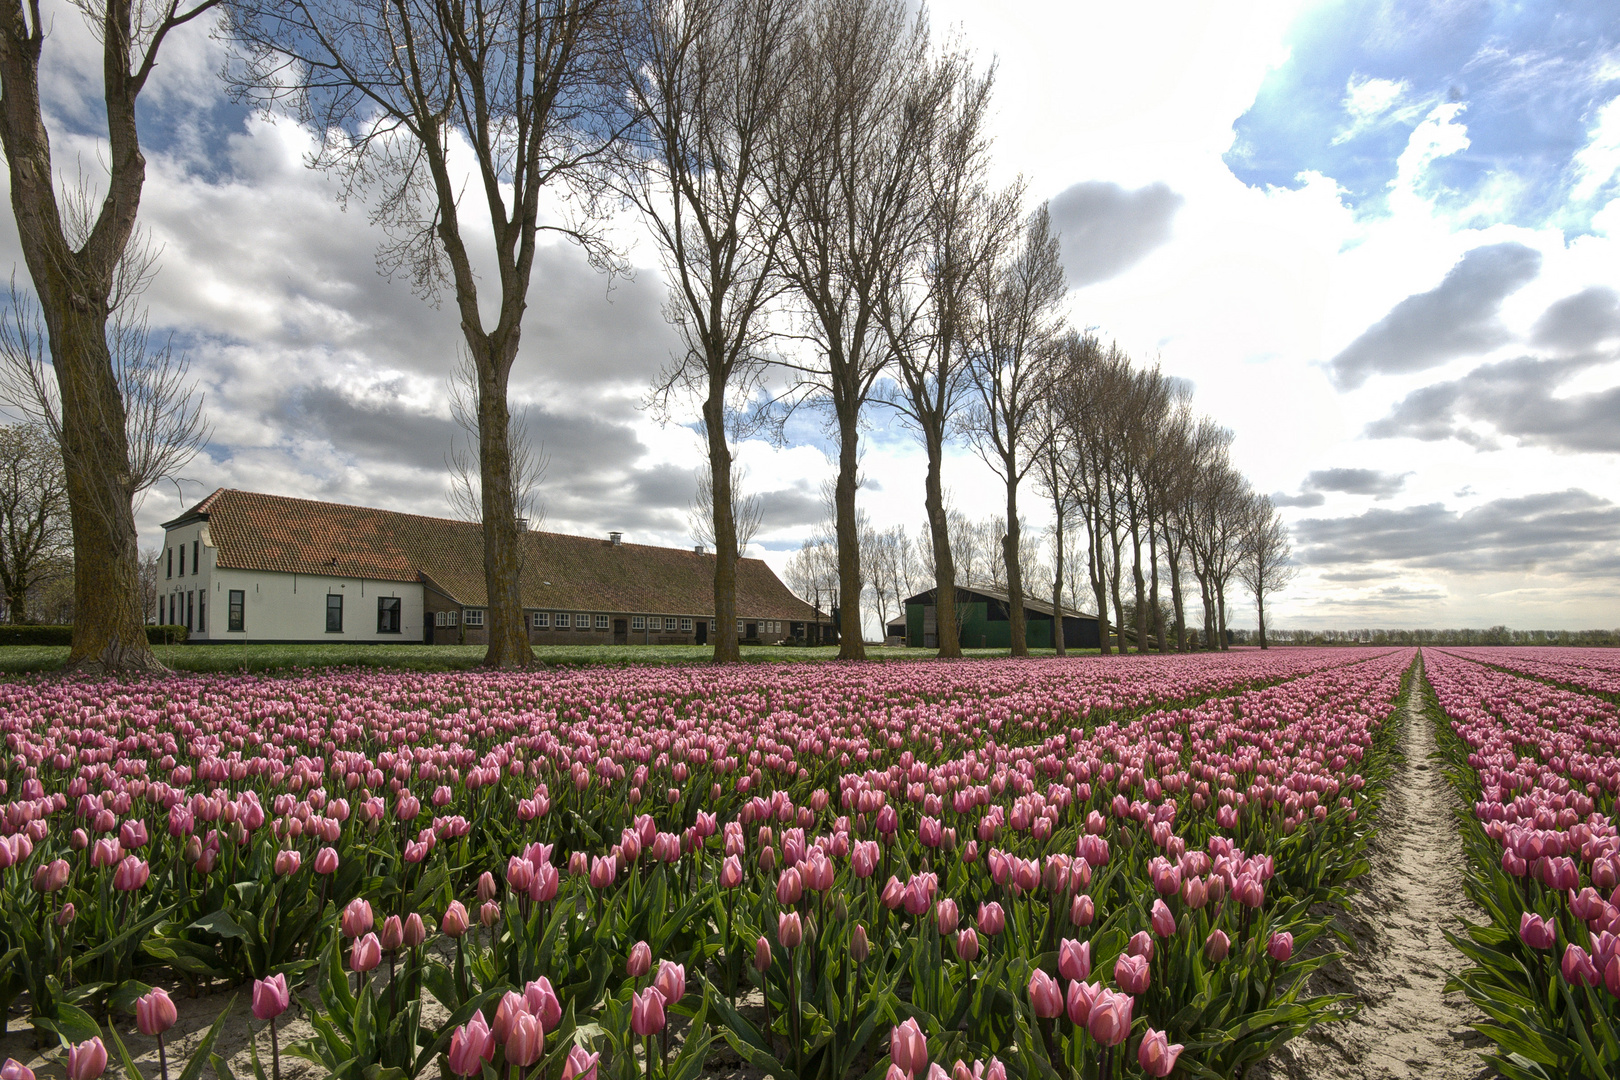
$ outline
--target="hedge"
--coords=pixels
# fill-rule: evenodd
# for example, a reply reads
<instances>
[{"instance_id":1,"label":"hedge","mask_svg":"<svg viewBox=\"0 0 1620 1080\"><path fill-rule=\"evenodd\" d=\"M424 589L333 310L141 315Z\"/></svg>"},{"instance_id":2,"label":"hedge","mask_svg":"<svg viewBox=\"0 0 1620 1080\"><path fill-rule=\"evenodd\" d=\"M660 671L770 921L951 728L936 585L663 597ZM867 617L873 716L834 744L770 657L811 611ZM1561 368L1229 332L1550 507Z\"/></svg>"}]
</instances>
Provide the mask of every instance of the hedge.
<instances>
[{"instance_id":1,"label":"hedge","mask_svg":"<svg viewBox=\"0 0 1620 1080\"><path fill-rule=\"evenodd\" d=\"M67 646L71 644L72 627L55 625L0 625L0 646ZM150 625L145 628L150 644L172 644L183 643L187 637L187 629L181 625Z\"/></svg>"}]
</instances>

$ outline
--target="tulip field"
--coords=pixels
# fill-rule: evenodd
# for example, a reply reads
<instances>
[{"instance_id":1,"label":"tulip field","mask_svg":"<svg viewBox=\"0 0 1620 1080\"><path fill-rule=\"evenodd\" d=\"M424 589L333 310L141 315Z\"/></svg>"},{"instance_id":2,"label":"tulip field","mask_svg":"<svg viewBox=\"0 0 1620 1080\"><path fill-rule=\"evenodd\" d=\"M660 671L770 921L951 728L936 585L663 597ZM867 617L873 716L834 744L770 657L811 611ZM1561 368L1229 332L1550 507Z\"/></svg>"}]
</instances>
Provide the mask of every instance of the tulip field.
<instances>
[{"instance_id":1,"label":"tulip field","mask_svg":"<svg viewBox=\"0 0 1620 1080\"><path fill-rule=\"evenodd\" d=\"M254 1074L278 1079L291 1062L345 1080L459 1076L504 1080L691 1080L718 1066L789 1080L1059 1080L1130 1076L1233 1077L1297 1034L1350 1011L1343 997L1309 995L1305 977L1335 955L1327 927L1357 878L1415 656L1412 649L1296 649L1263 653L918 663L596 668L513 674L334 671L286 677L211 675L140 681L0 682L0 1004L33 1026L35 1057L5 1062L5 1080L140 1073L125 1040L156 1038L162 1080L235 1075L214 1044L234 994L252 1003ZM1493 807L1531 816L1555 868L1507 880L1513 901L1553 919L1557 936L1618 911L1589 890L1566 901L1563 874L1578 850L1597 889L1614 888L1620 840L1583 816L1609 807L1620 773L1590 749L1615 720L1608 705L1578 746L1556 743L1545 767L1482 780ZM210 994L221 1020L182 1055L164 1050L179 1000ZM1491 755L1542 728L1473 718ZM1612 1002L1580 981L1614 956L1594 950L1577 970L1570 1009ZM1436 656L1434 666L1473 679L1477 664ZM1542 685L1553 717L1571 695Z\"/></svg>"},{"instance_id":2,"label":"tulip field","mask_svg":"<svg viewBox=\"0 0 1620 1080\"><path fill-rule=\"evenodd\" d=\"M1599 688L1620 669L1613 654L1588 649L1424 650L1425 666L1448 737L1441 742L1449 777L1472 812L1463 819L1463 838L1469 861L1468 892L1489 920L1449 937L1467 959L1455 983L1488 1017L1478 1028L1496 1043L1490 1062L1512 1080L1612 1076L1620 1071L1620 837L1614 823L1615 798L1620 792L1620 706L1593 694L1573 692L1540 680Z\"/></svg>"}]
</instances>

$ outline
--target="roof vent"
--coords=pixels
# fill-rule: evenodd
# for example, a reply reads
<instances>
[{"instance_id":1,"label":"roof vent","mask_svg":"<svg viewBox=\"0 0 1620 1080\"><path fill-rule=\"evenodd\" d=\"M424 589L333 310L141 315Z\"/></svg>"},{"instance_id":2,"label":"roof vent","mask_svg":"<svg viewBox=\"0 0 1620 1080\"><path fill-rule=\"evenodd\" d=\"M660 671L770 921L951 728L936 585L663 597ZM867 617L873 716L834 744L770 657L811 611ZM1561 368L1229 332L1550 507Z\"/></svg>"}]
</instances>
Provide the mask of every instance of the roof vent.
<instances>
[{"instance_id":1,"label":"roof vent","mask_svg":"<svg viewBox=\"0 0 1620 1080\"><path fill-rule=\"evenodd\" d=\"M698 555L702 555L706 554L706 546L701 544L693 546L693 552Z\"/></svg>"},{"instance_id":2,"label":"roof vent","mask_svg":"<svg viewBox=\"0 0 1620 1080\"><path fill-rule=\"evenodd\" d=\"M609 533L609 541L612 546L620 546L622 542L622 532L614 531Z\"/></svg>"},{"instance_id":3,"label":"roof vent","mask_svg":"<svg viewBox=\"0 0 1620 1080\"><path fill-rule=\"evenodd\" d=\"M528 517L520 516L515 517L515 526L517 531L521 533L528 531Z\"/></svg>"}]
</instances>

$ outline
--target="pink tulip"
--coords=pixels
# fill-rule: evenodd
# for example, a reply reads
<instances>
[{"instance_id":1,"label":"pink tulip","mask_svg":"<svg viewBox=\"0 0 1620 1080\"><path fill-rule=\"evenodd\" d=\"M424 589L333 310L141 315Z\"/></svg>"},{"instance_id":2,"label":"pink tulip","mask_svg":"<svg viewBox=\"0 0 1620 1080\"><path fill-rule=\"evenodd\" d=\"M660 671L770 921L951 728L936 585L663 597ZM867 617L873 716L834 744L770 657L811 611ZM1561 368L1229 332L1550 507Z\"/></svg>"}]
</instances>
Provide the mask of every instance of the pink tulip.
<instances>
[{"instance_id":1,"label":"pink tulip","mask_svg":"<svg viewBox=\"0 0 1620 1080\"><path fill-rule=\"evenodd\" d=\"M529 1012L539 1018L545 1031L555 1030L561 1019L562 1012L560 1003L549 979L543 977L527 984L523 995L525 1004Z\"/></svg>"},{"instance_id":2,"label":"pink tulip","mask_svg":"<svg viewBox=\"0 0 1620 1080\"><path fill-rule=\"evenodd\" d=\"M980 946L975 928L966 926L957 933L955 943L955 951L958 958L966 962L972 962L979 956Z\"/></svg>"},{"instance_id":3,"label":"pink tulip","mask_svg":"<svg viewBox=\"0 0 1620 1080\"><path fill-rule=\"evenodd\" d=\"M53 893L66 886L71 877L71 867L64 859L57 859L48 864L42 864L37 867L32 880L33 888L40 893Z\"/></svg>"},{"instance_id":4,"label":"pink tulip","mask_svg":"<svg viewBox=\"0 0 1620 1080\"><path fill-rule=\"evenodd\" d=\"M1085 894L1079 894L1072 899L1070 910L1070 922L1077 927L1088 927L1095 919L1095 905L1092 897Z\"/></svg>"},{"instance_id":5,"label":"pink tulip","mask_svg":"<svg viewBox=\"0 0 1620 1080\"><path fill-rule=\"evenodd\" d=\"M94 1037L86 1041L70 1047L66 1072L68 1080L96 1080L104 1073L108 1060L107 1050L99 1037Z\"/></svg>"},{"instance_id":6,"label":"pink tulip","mask_svg":"<svg viewBox=\"0 0 1620 1080\"><path fill-rule=\"evenodd\" d=\"M1555 924L1550 920L1526 912L1521 915L1520 938L1532 948L1540 950L1551 949L1555 943L1556 935Z\"/></svg>"},{"instance_id":7,"label":"pink tulip","mask_svg":"<svg viewBox=\"0 0 1620 1080\"><path fill-rule=\"evenodd\" d=\"M646 975L651 967L652 958L650 947L646 941L639 941L632 948L629 954L626 965L626 971L629 978L636 979Z\"/></svg>"},{"instance_id":8,"label":"pink tulip","mask_svg":"<svg viewBox=\"0 0 1620 1080\"><path fill-rule=\"evenodd\" d=\"M1293 935L1288 932L1274 932L1269 939L1266 950L1269 957L1278 964L1286 964L1293 954Z\"/></svg>"},{"instance_id":9,"label":"pink tulip","mask_svg":"<svg viewBox=\"0 0 1620 1080\"><path fill-rule=\"evenodd\" d=\"M655 987L649 987L644 991L634 993L632 999L631 1026L634 1033L639 1036L646 1037L657 1034L664 1029L666 1022L663 997Z\"/></svg>"},{"instance_id":10,"label":"pink tulip","mask_svg":"<svg viewBox=\"0 0 1620 1080\"><path fill-rule=\"evenodd\" d=\"M735 855L729 855L723 861L720 873L720 884L723 888L732 889L741 886L744 876L740 858Z\"/></svg>"},{"instance_id":11,"label":"pink tulip","mask_svg":"<svg viewBox=\"0 0 1620 1080\"><path fill-rule=\"evenodd\" d=\"M786 948L791 949L797 947L802 940L803 931L801 919L797 912L784 912L779 914L778 931L778 941Z\"/></svg>"},{"instance_id":12,"label":"pink tulip","mask_svg":"<svg viewBox=\"0 0 1620 1080\"><path fill-rule=\"evenodd\" d=\"M527 1067L539 1060L543 1048L544 1030L539 1019L528 1012L521 1012L514 1016L503 1047L507 1062L520 1068Z\"/></svg>"},{"instance_id":13,"label":"pink tulip","mask_svg":"<svg viewBox=\"0 0 1620 1080\"><path fill-rule=\"evenodd\" d=\"M939 933L943 936L948 936L954 933L959 922L959 911L955 901L948 898L939 901L936 907L936 922Z\"/></svg>"},{"instance_id":14,"label":"pink tulip","mask_svg":"<svg viewBox=\"0 0 1620 1080\"><path fill-rule=\"evenodd\" d=\"M358 938L371 930L374 924L372 909L367 901L361 898L356 898L345 907L340 922L343 935L352 938Z\"/></svg>"},{"instance_id":15,"label":"pink tulip","mask_svg":"<svg viewBox=\"0 0 1620 1080\"><path fill-rule=\"evenodd\" d=\"M1226 958L1230 950L1230 940L1223 930L1216 929L1206 938L1205 949L1206 956L1211 962L1218 963Z\"/></svg>"},{"instance_id":16,"label":"pink tulip","mask_svg":"<svg viewBox=\"0 0 1620 1080\"><path fill-rule=\"evenodd\" d=\"M1089 1021L1091 1009L1102 987L1096 983L1088 983L1076 980L1070 983L1066 1004L1066 1011L1071 1022L1078 1028L1084 1029Z\"/></svg>"},{"instance_id":17,"label":"pink tulip","mask_svg":"<svg viewBox=\"0 0 1620 1080\"><path fill-rule=\"evenodd\" d=\"M380 964L383 950L376 934L368 933L355 940L351 949L349 964L352 971L363 974L372 970Z\"/></svg>"},{"instance_id":18,"label":"pink tulip","mask_svg":"<svg viewBox=\"0 0 1620 1080\"><path fill-rule=\"evenodd\" d=\"M1032 974L1028 984L1027 991L1035 1016L1043 1018L1052 1018L1062 1014L1064 1007L1064 997L1056 981L1041 969L1036 969Z\"/></svg>"},{"instance_id":19,"label":"pink tulip","mask_svg":"<svg viewBox=\"0 0 1620 1080\"><path fill-rule=\"evenodd\" d=\"M583 1047L576 1045L569 1050L560 1080L597 1080L600 1053L587 1053Z\"/></svg>"},{"instance_id":20,"label":"pink tulip","mask_svg":"<svg viewBox=\"0 0 1620 1080\"><path fill-rule=\"evenodd\" d=\"M137 998L136 1003L137 1030L149 1037L159 1036L173 1027L178 1018L176 1005L162 988L155 988L148 993Z\"/></svg>"},{"instance_id":21,"label":"pink tulip","mask_svg":"<svg viewBox=\"0 0 1620 1080\"><path fill-rule=\"evenodd\" d=\"M1005 914L1000 904L994 901L979 904L977 923L979 932L988 936L993 937L1002 933L1005 927Z\"/></svg>"},{"instance_id":22,"label":"pink tulip","mask_svg":"<svg viewBox=\"0 0 1620 1080\"><path fill-rule=\"evenodd\" d=\"M480 924L487 929L494 927L501 917L501 909L499 904L492 900L484 902L481 906L479 914Z\"/></svg>"},{"instance_id":23,"label":"pink tulip","mask_svg":"<svg viewBox=\"0 0 1620 1080\"><path fill-rule=\"evenodd\" d=\"M928 1065L927 1039L914 1018L909 1018L891 1030L890 1051L891 1060L906 1076L914 1076Z\"/></svg>"},{"instance_id":24,"label":"pink tulip","mask_svg":"<svg viewBox=\"0 0 1620 1080\"><path fill-rule=\"evenodd\" d=\"M1082 943L1069 939L1065 939L1060 942L1059 951L1059 974L1070 982L1088 979L1091 971L1091 945L1089 941Z\"/></svg>"},{"instance_id":25,"label":"pink tulip","mask_svg":"<svg viewBox=\"0 0 1620 1080\"><path fill-rule=\"evenodd\" d=\"M32 1070L11 1058L7 1058L0 1067L0 1080L35 1080L35 1076Z\"/></svg>"},{"instance_id":26,"label":"pink tulip","mask_svg":"<svg viewBox=\"0 0 1620 1080\"><path fill-rule=\"evenodd\" d=\"M1561 965L1561 971L1566 981L1572 984L1586 986L1594 986L1603 981L1589 954L1579 946L1570 943L1566 949Z\"/></svg>"},{"instance_id":27,"label":"pink tulip","mask_svg":"<svg viewBox=\"0 0 1620 1080\"><path fill-rule=\"evenodd\" d=\"M1160 937L1167 938L1175 934L1177 925L1175 919L1168 906L1161 899L1156 899L1153 904L1151 916L1151 925L1155 934Z\"/></svg>"},{"instance_id":28,"label":"pink tulip","mask_svg":"<svg viewBox=\"0 0 1620 1080\"><path fill-rule=\"evenodd\" d=\"M441 931L453 939L461 937L469 927L469 917L465 906L459 901L452 901L448 906L444 916L441 921Z\"/></svg>"},{"instance_id":29,"label":"pink tulip","mask_svg":"<svg viewBox=\"0 0 1620 1080\"><path fill-rule=\"evenodd\" d=\"M1088 1020L1088 1030L1093 1038L1102 1046L1113 1046L1122 1043L1128 1037L1131 1025L1134 997L1127 993L1118 993L1104 989L1099 991L1093 1003Z\"/></svg>"},{"instance_id":30,"label":"pink tulip","mask_svg":"<svg viewBox=\"0 0 1620 1080\"><path fill-rule=\"evenodd\" d=\"M424 943L427 932L427 927L421 915L413 912L405 920L402 940L405 947L413 949L419 947Z\"/></svg>"},{"instance_id":31,"label":"pink tulip","mask_svg":"<svg viewBox=\"0 0 1620 1080\"><path fill-rule=\"evenodd\" d=\"M468 1077L481 1074L484 1065L492 1061L496 1043L481 1013L475 1012L468 1022L455 1030L452 1036L448 1057L451 1071L457 1076Z\"/></svg>"},{"instance_id":32,"label":"pink tulip","mask_svg":"<svg viewBox=\"0 0 1620 1080\"><path fill-rule=\"evenodd\" d=\"M684 966L667 960L662 960L654 982L655 987L659 990L667 1005L672 1006L678 1003L685 995L686 975Z\"/></svg>"},{"instance_id":33,"label":"pink tulip","mask_svg":"<svg viewBox=\"0 0 1620 1080\"><path fill-rule=\"evenodd\" d=\"M150 867L146 861L135 856L128 856L120 862L114 874L113 883L115 889L128 892L136 890L144 886L150 877Z\"/></svg>"},{"instance_id":34,"label":"pink tulip","mask_svg":"<svg viewBox=\"0 0 1620 1080\"><path fill-rule=\"evenodd\" d=\"M313 869L316 874L328 876L336 872L339 866L339 855L334 848L329 846L321 848L317 853L313 863Z\"/></svg>"},{"instance_id":35,"label":"pink tulip","mask_svg":"<svg viewBox=\"0 0 1620 1080\"><path fill-rule=\"evenodd\" d=\"M777 903L785 907L797 904L802 894L803 888L801 876L796 868L790 867L784 869L778 879L776 890Z\"/></svg>"},{"instance_id":36,"label":"pink tulip","mask_svg":"<svg viewBox=\"0 0 1620 1080\"><path fill-rule=\"evenodd\" d=\"M491 1029L493 1036L497 1042L504 1044L509 1037L513 1023L516 1017L529 1011L525 997L515 991L507 991L502 997L496 1008Z\"/></svg>"},{"instance_id":37,"label":"pink tulip","mask_svg":"<svg viewBox=\"0 0 1620 1080\"><path fill-rule=\"evenodd\" d=\"M402 921L398 915L390 915L384 921L380 937L380 945L384 952L393 952L398 950L402 944L404 935Z\"/></svg>"},{"instance_id":38,"label":"pink tulip","mask_svg":"<svg viewBox=\"0 0 1620 1080\"><path fill-rule=\"evenodd\" d=\"M1138 1050L1138 1061L1145 1073L1152 1077L1164 1077L1170 1074L1184 1048L1182 1044L1169 1044L1167 1035L1148 1026Z\"/></svg>"},{"instance_id":39,"label":"pink tulip","mask_svg":"<svg viewBox=\"0 0 1620 1080\"><path fill-rule=\"evenodd\" d=\"M850 955L858 964L866 961L870 952L870 944L864 925L857 923L851 934Z\"/></svg>"},{"instance_id":40,"label":"pink tulip","mask_svg":"<svg viewBox=\"0 0 1620 1080\"><path fill-rule=\"evenodd\" d=\"M1151 977L1150 962L1147 957L1136 955L1122 955L1117 959L1114 971L1115 980L1123 990L1132 995L1140 995L1148 989Z\"/></svg>"},{"instance_id":41,"label":"pink tulip","mask_svg":"<svg viewBox=\"0 0 1620 1080\"><path fill-rule=\"evenodd\" d=\"M763 972L770 968L772 961L772 952L768 940L763 936L759 936L756 942L753 964L756 971Z\"/></svg>"},{"instance_id":42,"label":"pink tulip","mask_svg":"<svg viewBox=\"0 0 1620 1080\"><path fill-rule=\"evenodd\" d=\"M274 1020L284 1013L290 1005L290 991L284 974L279 973L265 979L257 980L254 985L252 996L252 1011L255 1018L264 1021Z\"/></svg>"}]
</instances>

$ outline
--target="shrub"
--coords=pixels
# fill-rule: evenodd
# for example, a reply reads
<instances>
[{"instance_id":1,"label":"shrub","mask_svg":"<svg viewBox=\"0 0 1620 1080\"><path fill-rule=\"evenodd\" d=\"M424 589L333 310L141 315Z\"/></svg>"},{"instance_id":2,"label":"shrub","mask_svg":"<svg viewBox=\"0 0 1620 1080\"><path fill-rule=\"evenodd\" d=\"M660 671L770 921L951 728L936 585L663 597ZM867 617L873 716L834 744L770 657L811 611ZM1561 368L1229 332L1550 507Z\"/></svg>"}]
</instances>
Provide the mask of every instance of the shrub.
<instances>
[{"instance_id":1,"label":"shrub","mask_svg":"<svg viewBox=\"0 0 1620 1080\"><path fill-rule=\"evenodd\" d=\"M0 646L67 646L71 644L72 627L68 625L0 625ZM162 625L145 627L149 644L182 644L187 638L187 629L181 625Z\"/></svg>"}]
</instances>

